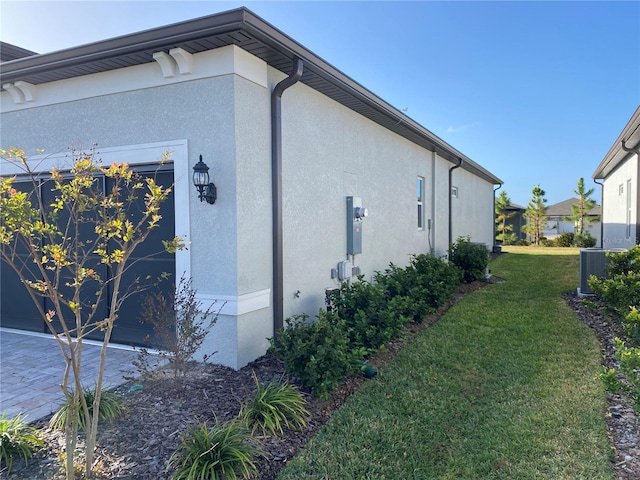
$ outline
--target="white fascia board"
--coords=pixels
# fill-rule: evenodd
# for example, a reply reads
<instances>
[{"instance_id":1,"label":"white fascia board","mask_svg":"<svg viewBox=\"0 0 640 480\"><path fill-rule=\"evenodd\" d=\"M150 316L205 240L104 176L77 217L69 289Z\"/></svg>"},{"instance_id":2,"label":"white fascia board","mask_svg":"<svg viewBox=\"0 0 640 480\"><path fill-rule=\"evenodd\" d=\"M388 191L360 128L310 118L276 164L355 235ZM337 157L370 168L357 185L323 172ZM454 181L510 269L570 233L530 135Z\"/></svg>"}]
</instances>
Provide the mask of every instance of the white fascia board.
<instances>
[{"instance_id":1,"label":"white fascia board","mask_svg":"<svg viewBox=\"0 0 640 480\"><path fill-rule=\"evenodd\" d=\"M37 85L30 86L30 101L26 101L22 96L17 97L9 92L14 84L4 86L7 90L0 93L1 110L3 113L109 95L130 91L140 90L196 80L234 74L267 88L267 67L265 62L242 49L232 45L192 55L190 59L192 63L191 71L183 69L184 73L169 77L165 76L160 65L156 62L139 65ZM177 61L171 56L166 54L158 56L168 62ZM15 82L15 89L20 89L24 82ZM179 71L177 63L175 71Z\"/></svg>"},{"instance_id":2,"label":"white fascia board","mask_svg":"<svg viewBox=\"0 0 640 480\"><path fill-rule=\"evenodd\" d=\"M231 295L201 294L196 293L196 299L202 302L204 308L208 308L212 306L212 311L221 315L238 316L266 308L270 306L271 289L270 288L237 296Z\"/></svg>"}]
</instances>

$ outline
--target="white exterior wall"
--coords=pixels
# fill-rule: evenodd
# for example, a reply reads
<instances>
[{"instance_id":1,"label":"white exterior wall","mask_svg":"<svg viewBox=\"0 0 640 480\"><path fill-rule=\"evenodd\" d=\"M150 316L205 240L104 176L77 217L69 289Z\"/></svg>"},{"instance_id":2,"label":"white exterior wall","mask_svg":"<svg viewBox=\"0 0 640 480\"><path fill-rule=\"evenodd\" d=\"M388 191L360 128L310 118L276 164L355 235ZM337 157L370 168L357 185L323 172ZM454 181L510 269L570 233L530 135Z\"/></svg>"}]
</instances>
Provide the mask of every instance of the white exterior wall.
<instances>
[{"instance_id":1,"label":"white exterior wall","mask_svg":"<svg viewBox=\"0 0 640 480\"><path fill-rule=\"evenodd\" d=\"M603 210L602 214L603 230L603 248L630 248L636 245L637 241L636 234L636 226L638 222L638 157L635 153L623 162L604 180L603 195ZM619 190L622 185L622 192Z\"/></svg>"}]
</instances>

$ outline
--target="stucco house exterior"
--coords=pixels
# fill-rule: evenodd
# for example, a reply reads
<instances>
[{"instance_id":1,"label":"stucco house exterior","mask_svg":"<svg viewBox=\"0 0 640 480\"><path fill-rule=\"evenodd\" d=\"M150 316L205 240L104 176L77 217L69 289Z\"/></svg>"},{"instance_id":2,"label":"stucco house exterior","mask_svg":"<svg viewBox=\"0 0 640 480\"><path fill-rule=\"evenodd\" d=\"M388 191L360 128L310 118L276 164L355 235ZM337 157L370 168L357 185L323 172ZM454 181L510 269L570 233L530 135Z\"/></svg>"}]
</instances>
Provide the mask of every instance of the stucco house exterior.
<instances>
[{"instance_id":1,"label":"stucco house exterior","mask_svg":"<svg viewBox=\"0 0 640 480\"><path fill-rule=\"evenodd\" d=\"M637 245L640 237L640 207L638 186L640 177L640 105L638 107L592 175L595 182L602 185L602 248L629 248Z\"/></svg>"},{"instance_id":2,"label":"stucco house exterior","mask_svg":"<svg viewBox=\"0 0 640 480\"><path fill-rule=\"evenodd\" d=\"M282 32L245 8L226 12L48 54L30 55L1 63L1 146L23 147L42 171L52 166L64 167L70 145L87 148L96 142L98 155L105 162L127 162L140 169L156 166L164 151L172 151L171 163L164 167L169 181L174 183L173 198L163 215L168 235L183 236L190 248L165 259L163 267L190 278L201 302L225 304L217 323L206 342L205 350L217 352L211 360L238 369L266 352L268 340L290 315L305 313L312 315L325 306L325 291L360 273L368 279L391 262L405 266L411 255L426 252L445 255L450 241L464 235L491 248L494 240L493 188L503 181ZM16 322L15 296L22 287L3 267L0 295L3 326L46 331L40 321L27 315ZM193 168L202 155L218 193L215 203L201 202L192 181ZM138 343L136 301L121 316L120 343ZM2 176L16 173L8 163L0 163Z\"/></svg>"},{"instance_id":3,"label":"stucco house exterior","mask_svg":"<svg viewBox=\"0 0 640 480\"><path fill-rule=\"evenodd\" d=\"M572 216L572 206L578 203L579 199L574 197L548 206L546 213L548 219L546 227L542 234L548 239L554 239L564 232L575 233L576 227L573 221L566 219ZM601 209L601 205L595 205L587 214L584 224L584 228L596 241L596 245L600 245L600 234L601 226L600 221Z\"/></svg>"}]
</instances>

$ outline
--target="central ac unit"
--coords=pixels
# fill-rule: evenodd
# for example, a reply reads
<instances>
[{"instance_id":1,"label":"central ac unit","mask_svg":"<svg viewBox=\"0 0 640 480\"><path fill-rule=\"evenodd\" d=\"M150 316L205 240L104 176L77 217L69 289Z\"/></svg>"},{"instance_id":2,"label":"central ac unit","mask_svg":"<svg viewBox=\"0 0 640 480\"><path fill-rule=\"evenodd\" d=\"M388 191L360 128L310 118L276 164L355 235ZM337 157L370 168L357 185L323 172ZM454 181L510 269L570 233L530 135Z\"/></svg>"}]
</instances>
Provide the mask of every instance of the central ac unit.
<instances>
[{"instance_id":1,"label":"central ac unit","mask_svg":"<svg viewBox=\"0 0 640 480\"><path fill-rule=\"evenodd\" d=\"M580 284L578 290L578 295L593 295L594 293L588 286L588 278L593 275L600 278L606 277L607 265L609 261L606 253L618 253L628 251L625 249L614 249L592 248L580 248Z\"/></svg>"}]
</instances>

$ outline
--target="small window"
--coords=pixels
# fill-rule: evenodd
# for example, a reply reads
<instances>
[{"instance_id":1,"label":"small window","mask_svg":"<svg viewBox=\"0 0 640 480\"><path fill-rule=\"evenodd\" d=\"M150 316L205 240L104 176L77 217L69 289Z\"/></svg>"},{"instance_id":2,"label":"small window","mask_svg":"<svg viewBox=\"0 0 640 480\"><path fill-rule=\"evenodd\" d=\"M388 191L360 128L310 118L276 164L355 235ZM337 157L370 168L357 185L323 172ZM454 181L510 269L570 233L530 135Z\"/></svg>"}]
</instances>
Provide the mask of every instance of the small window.
<instances>
[{"instance_id":1,"label":"small window","mask_svg":"<svg viewBox=\"0 0 640 480\"><path fill-rule=\"evenodd\" d=\"M458 198L458 187L454 186L452 186L451 189L451 196L455 198Z\"/></svg>"},{"instance_id":2,"label":"small window","mask_svg":"<svg viewBox=\"0 0 640 480\"><path fill-rule=\"evenodd\" d=\"M418 229L423 230L424 228L424 204L423 200L424 196L424 177L418 177L416 182L417 190L417 209L418 219L417 223Z\"/></svg>"},{"instance_id":3,"label":"small window","mask_svg":"<svg viewBox=\"0 0 640 480\"><path fill-rule=\"evenodd\" d=\"M621 184L619 186L619 195L623 195L624 193L624 186L625 185Z\"/></svg>"}]
</instances>

